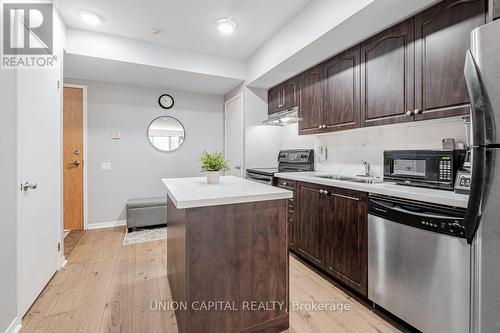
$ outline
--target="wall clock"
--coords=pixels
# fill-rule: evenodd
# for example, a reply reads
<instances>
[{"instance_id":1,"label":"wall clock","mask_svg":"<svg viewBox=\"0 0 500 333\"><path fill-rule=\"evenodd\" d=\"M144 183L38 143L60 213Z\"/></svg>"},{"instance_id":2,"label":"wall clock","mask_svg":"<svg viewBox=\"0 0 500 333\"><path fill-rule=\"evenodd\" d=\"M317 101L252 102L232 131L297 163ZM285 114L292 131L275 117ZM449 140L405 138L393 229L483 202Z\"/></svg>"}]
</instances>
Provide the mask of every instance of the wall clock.
<instances>
[{"instance_id":1,"label":"wall clock","mask_svg":"<svg viewBox=\"0 0 500 333\"><path fill-rule=\"evenodd\" d=\"M165 109L169 109L173 107L174 103L174 100L172 96L168 94L164 94L159 97L158 102L161 107Z\"/></svg>"}]
</instances>

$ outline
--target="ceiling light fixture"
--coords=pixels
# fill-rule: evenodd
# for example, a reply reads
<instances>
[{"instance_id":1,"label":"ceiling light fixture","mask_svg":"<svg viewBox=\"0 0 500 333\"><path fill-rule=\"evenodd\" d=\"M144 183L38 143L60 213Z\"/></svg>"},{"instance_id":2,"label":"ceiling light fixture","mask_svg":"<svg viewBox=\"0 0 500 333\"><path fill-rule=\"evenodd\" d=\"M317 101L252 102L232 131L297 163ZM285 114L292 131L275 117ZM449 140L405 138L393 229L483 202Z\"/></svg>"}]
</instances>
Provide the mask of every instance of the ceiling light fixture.
<instances>
[{"instance_id":1,"label":"ceiling light fixture","mask_svg":"<svg viewBox=\"0 0 500 333\"><path fill-rule=\"evenodd\" d=\"M225 18L217 21L216 25L218 30L221 34L228 35L233 33L236 29L236 23L230 18Z\"/></svg>"},{"instance_id":2,"label":"ceiling light fixture","mask_svg":"<svg viewBox=\"0 0 500 333\"><path fill-rule=\"evenodd\" d=\"M153 27L155 26L151 27L150 26L149 30L151 33L155 35L161 33L161 29L157 27Z\"/></svg>"},{"instance_id":3,"label":"ceiling light fixture","mask_svg":"<svg viewBox=\"0 0 500 333\"><path fill-rule=\"evenodd\" d=\"M102 20L100 16L92 12L85 10L81 10L79 13L80 17L85 23L93 25L97 25L101 23L103 21Z\"/></svg>"}]
</instances>

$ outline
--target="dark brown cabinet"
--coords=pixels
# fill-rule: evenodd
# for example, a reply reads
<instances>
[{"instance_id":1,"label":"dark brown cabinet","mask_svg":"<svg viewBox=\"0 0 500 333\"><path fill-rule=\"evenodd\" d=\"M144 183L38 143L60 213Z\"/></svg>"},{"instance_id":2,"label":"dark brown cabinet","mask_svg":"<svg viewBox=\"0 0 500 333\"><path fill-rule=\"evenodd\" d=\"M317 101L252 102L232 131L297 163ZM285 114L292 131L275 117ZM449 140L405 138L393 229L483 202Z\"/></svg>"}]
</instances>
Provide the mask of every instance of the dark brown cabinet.
<instances>
[{"instance_id":1,"label":"dark brown cabinet","mask_svg":"<svg viewBox=\"0 0 500 333\"><path fill-rule=\"evenodd\" d=\"M277 186L291 191L293 192L293 199L288 199L287 206L287 226L288 240L289 248L293 250L297 250L297 237L298 235L296 219L296 198L297 198L295 186L295 181L291 180L281 179L277 179Z\"/></svg>"},{"instance_id":2,"label":"dark brown cabinet","mask_svg":"<svg viewBox=\"0 0 500 333\"><path fill-rule=\"evenodd\" d=\"M306 183L297 183L297 188L298 214L297 218L298 228L298 250L299 254L307 259L320 268L324 268L324 243L323 225L321 210L322 207L321 202L323 198L322 187L318 185Z\"/></svg>"},{"instance_id":3,"label":"dark brown cabinet","mask_svg":"<svg viewBox=\"0 0 500 333\"><path fill-rule=\"evenodd\" d=\"M293 78L275 87L271 88L268 92L268 113L271 114L277 112L297 106L298 102L297 82L296 78Z\"/></svg>"},{"instance_id":4,"label":"dark brown cabinet","mask_svg":"<svg viewBox=\"0 0 500 333\"><path fill-rule=\"evenodd\" d=\"M320 133L322 129L321 121L323 116L323 66L321 65L313 68L300 75L298 79L299 99L299 134L309 134Z\"/></svg>"},{"instance_id":5,"label":"dark brown cabinet","mask_svg":"<svg viewBox=\"0 0 500 333\"><path fill-rule=\"evenodd\" d=\"M469 102L465 80L463 72L464 68L466 50L470 48L470 31L486 22L485 0L446 0L416 16L415 69L415 120L422 120L469 114Z\"/></svg>"},{"instance_id":6,"label":"dark brown cabinet","mask_svg":"<svg viewBox=\"0 0 500 333\"><path fill-rule=\"evenodd\" d=\"M412 18L373 37L361 44L361 121L363 126L369 126L389 124L411 121L413 120L412 112L414 108L414 90L413 86L414 78L414 19Z\"/></svg>"},{"instance_id":7,"label":"dark brown cabinet","mask_svg":"<svg viewBox=\"0 0 500 333\"><path fill-rule=\"evenodd\" d=\"M355 47L335 57L324 64L324 84L323 82L324 92L323 119L320 119L319 124L326 126L323 131L335 131L355 128L360 127L360 47Z\"/></svg>"},{"instance_id":8,"label":"dark brown cabinet","mask_svg":"<svg viewBox=\"0 0 500 333\"><path fill-rule=\"evenodd\" d=\"M368 251L367 246L367 193L314 184L297 182L297 210L296 214L298 254L316 266L324 270L332 276L357 291L366 296L367 290Z\"/></svg>"},{"instance_id":9,"label":"dark brown cabinet","mask_svg":"<svg viewBox=\"0 0 500 333\"><path fill-rule=\"evenodd\" d=\"M329 188L329 192L323 202L323 214L325 242L325 270L333 276L364 295L367 295L368 262L367 239L367 193L334 188Z\"/></svg>"}]
</instances>

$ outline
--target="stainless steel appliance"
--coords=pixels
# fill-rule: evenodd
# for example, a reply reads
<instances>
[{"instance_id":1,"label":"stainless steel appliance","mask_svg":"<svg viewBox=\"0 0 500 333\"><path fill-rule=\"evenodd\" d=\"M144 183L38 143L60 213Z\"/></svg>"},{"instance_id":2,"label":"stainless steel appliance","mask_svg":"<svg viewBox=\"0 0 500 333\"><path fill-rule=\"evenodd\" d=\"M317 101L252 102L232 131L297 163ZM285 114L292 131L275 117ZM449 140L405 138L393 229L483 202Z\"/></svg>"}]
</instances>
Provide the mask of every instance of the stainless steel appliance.
<instances>
[{"instance_id":1,"label":"stainless steel appliance","mask_svg":"<svg viewBox=\"0 0 500 333\"><path fill-rule=\"evenodd\" d=\"M462 167L465 157L465 150L392 150L390 151L384 151L384 181L392 181L399 184L450 190L454 190L455 177L458 169Z\"/></svg>"},{"instance_id":2,"label":"stainless steel appliance","mask_svg":"<svg viewBox=\"0 0 500 333\"><path fill-rule=\"evenodd\" d=\"M472 319L471 332L500 332L500 211L499 207L500 199L500 44L500 21L494 21L474 30L471 34L471 50L467 52L464 72L468 88L471 106L472 148L472 164L471 171L472 175L469 200L465 223L467 240L472 243L473 255L472 266Z\"/></svg>"},{"instance_id":3,"label":"stainless steel appliance","mask_svg":"<svg viewBox=\"0 0 500 333\"><path fill-rule=\"evenodd\" d=\"M314 171L314 150L302 149L294 149L290 150L281 150L278 155L278 168L255 168L246 170L246 179L252 180L266 184L276 186L276 179L273 174L280 172L291 172L310 171Z\"/></svg>"},{"instance_id":4,"label":"stainless steel appliance","mask_svg":"<svg viewBox=\"0 0 500 333\"><path fill-rule=\"evenodd\" d=\"M469 333L470 311L470 258L471 246L466 242L464 223L465 209L454 208L380 196L369 196L368 235L368 298L372 301L410 324L422 332L431 333Z\"/></svg>"}]
</instances>

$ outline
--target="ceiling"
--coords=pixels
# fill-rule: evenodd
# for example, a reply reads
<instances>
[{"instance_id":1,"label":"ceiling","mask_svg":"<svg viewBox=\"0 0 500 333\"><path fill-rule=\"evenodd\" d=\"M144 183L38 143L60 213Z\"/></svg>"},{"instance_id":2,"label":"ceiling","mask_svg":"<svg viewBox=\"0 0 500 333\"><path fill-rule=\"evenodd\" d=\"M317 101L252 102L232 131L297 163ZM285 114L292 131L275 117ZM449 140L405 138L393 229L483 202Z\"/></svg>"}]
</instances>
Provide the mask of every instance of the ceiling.
<instances>
[{"instance_id":1,"label":"ceiling","mask_svg":"<svg viewBox=\"0 0 500 333\"><path fill-rule=\"evenodd\" d=\"M94 57L70 54L65 54L64 59L64 77L66 82L78 82L82 80L87 81L93 81L149 87L163 88L176 91L186 91L214 95L223 95L236 86L244 81L225 77L209 75L199 73L176 70L163 67L158 67Z\"/></svg>"},{"instance_id":2,"label":"ceiling","mask_svg":"<svg viewBox=\"0 0 500 333\"><path fill-rule=\"evenodd\" d=\"M245 60L249 57L266 41L285 24L303 9L312 0L172 0L148 0L134 1L112 0L62 0L60 4L60 12L65 23L69 27L115 35L163 44L173 47L216 55L239 60ZM229 16L237 23L237 29L235 33L229 36L222 36L213 25L217 20ZM80 20L78 10L89 10L99 15L104 21L98 26L91 26ZM161 34L153 35L148 29L152 26L161 28Z\"/></svg>"}]
</instances>

